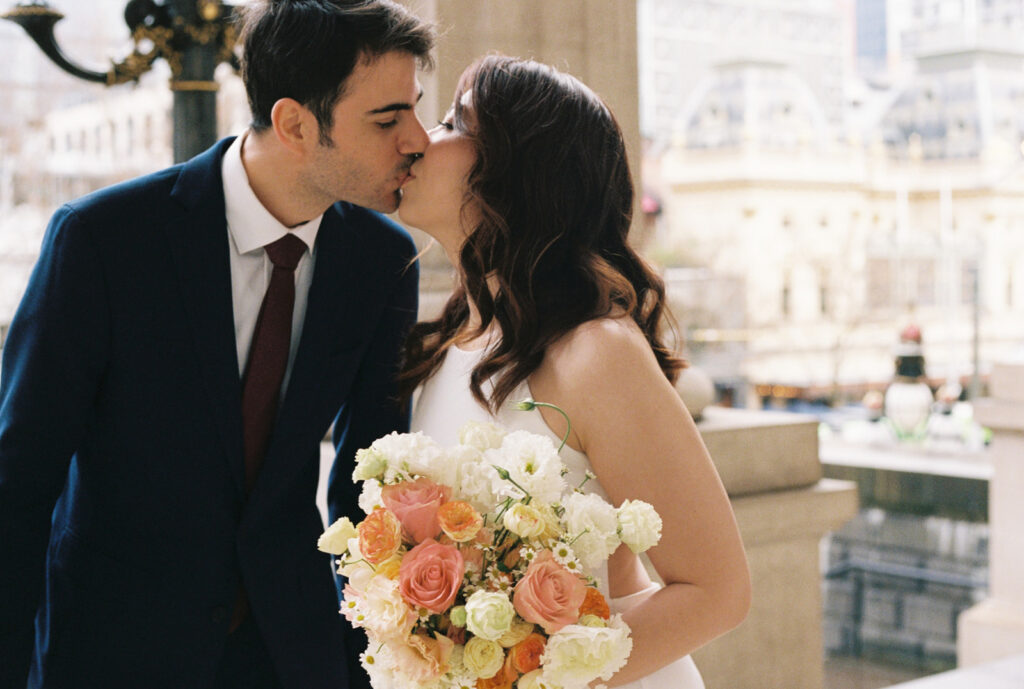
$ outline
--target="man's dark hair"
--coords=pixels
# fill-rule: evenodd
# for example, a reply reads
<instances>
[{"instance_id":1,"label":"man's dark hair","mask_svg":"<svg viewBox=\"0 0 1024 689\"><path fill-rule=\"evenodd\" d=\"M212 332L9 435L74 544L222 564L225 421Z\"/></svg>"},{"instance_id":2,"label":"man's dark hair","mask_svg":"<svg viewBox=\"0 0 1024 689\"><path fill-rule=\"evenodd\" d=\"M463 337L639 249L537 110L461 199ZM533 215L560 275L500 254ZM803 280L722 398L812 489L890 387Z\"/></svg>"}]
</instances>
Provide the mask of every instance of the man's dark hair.
<instances>
[{"instance_id":1,"label":"man's dark hair","mask_svg":"<svg viewBox=\"0 0 1024 689\"><path fill-rule=\"evenodd\" d=\"M292 98L311 110L318 120L321 142L330 143L329 131L333 124L333 107L344 94L348 78L361 61L372 61L390 52L404 52L416 58L422 67L432 67L431 50L435 41L432 27L395 2L387 0L260 0L245 7L241 12L242 72L252 116L251 128L258 132L270 128L272 107L280 98Z\"/></svg>"}]
</instances>

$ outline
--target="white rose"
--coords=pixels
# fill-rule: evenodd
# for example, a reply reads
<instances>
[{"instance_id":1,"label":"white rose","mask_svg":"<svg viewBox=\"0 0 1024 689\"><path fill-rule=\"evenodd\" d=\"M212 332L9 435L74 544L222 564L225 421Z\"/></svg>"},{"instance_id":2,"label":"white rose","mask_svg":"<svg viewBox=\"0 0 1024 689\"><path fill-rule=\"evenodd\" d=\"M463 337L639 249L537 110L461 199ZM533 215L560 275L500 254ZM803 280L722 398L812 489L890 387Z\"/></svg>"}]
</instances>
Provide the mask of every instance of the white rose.
<instances>
[{"instance_id":1,"label":"white rose","mask_svg":"<svg viewBox=\"0 0 1024 689\"><path fill-rule=\"evenodd\" d=\"M536 507L522 503L516 503L507 510L503 517L504 526L521 538L534 539L542 535L547 530L547 523L542 513Z\"/></svg>"},{"instance_id":2,"label":"white rose","mask_svg":"<svg viewBox=\"0 0 1024 689\"><path fill-rule=\"evenodd\" d=\"M495 641L508 631L515 616L515 610L513 605L506 594L499 592L490 592L483 590L478 590L470 596L465 605L467 617L466 628L477 637L488 640Z\"/></svg>"},{"instance_id":3,"label":"white rose","mask_svg":"<svg viewBox=\"0 0 1024 689\"><path fill-rule=\"evenodd\" d=\"M336 555L343 555L348 549L348 541L358 535L355 527L349 518L342 517L329 526L318 539L317 544L317 548L323 552Z\"/></svg>"},{"instance_id":4,"label":"white rose","mask_svg":"<svg viewBox=\"0 0 1024 689\"><path fill-rule=\"evenodd\" d=\"M562 519L570 539L574 539L572 548L586 568L593 569L606 560L621 543L617 532L619 526L615 509L601 497L595 494L573 493L563 503L565 510Z\"/></svg>"},{"instance_id":5,"label":"white rose","mask_svg":"<svg viewBox=\"0 0 1024 689\"><path fill-rule=\"evenodd\" d=\"M362 485L361 493L358 499L359 508L368 515L372 513L377 507L383 507L382 492L382 484L377 480L367 480Z\"/></svg>"},{"instance_id":6,"label":"white rose","mask_svg":"<svg viewBox=\"0 0 1024 689\"><path fill-rule=\"evenodd\" d=\"M503 667L505 659L505 651L500 645L493 641L474 636L466 642L463 655L463 663L468 672L477 678L491 678Z\"/></svg>"},{"instance_id":7,"label":"white rose","mask_svg":"<svg viewBox=\"0 0 1024 689\"><path fill-rule=\"evenodd\" d=\"M634 553L644 552L658 543L661 537L662 525L662 520L652 505L642 501L633 501L627 500L617 509L618 532L621 539Z\"/></svg>"},{"instance_id":8,"label":"white rose","mask_svg":"<svg viewBox=\"0 0 1024 689\"><path fill-rule=\"evenodd\" d=\"M625 664L633 647L628 627L617 614L609 622L609 626L601 628L576 625L569 625L549 637L541 660L545 682L567 689L581 689L598 678L606 681Z\"/></svg>"},{"instance_id":9,"label":"white rose","mask_svg":"<svg viewBox=\"0 0 1024 689\"><path fill-rule=\"evenodd\" d=\"M505 430L499 426L491 423L472 421L468 421L459 431L459 440L460 444L472 447L481 452L500 447L506 434Z\"/></svg>"},{"instance_id":10,"label":"white rose","mask_svg":"<svg viewBox=\"0 0 1024 689\"><path fill-rule=\"evenodd\" d=\"M524 497L523 489L539 502L546 504L558 502L566 486L562 476L563 464L550 438L525 431L515 431L506 435L500 448L486 451L482 462L489 467L497 466L507 471L510 476L522 489L505 479L495 469L491 480L493 492L500 497L509 496L519 499Z\"/></svg>"},{"instance_id":11,"label":"white rose","mask_svg":"<svg viewBox=\"0 0 1024 689\"><path fill-rule=\"evenodd\" d=\"M356 465L352 475L353 481L364 481L372 479L380 479L384 474L388 465L388 461L386 456L378 450L372 447L358 450L355 457Z\"/></svg>"}]
</instances>

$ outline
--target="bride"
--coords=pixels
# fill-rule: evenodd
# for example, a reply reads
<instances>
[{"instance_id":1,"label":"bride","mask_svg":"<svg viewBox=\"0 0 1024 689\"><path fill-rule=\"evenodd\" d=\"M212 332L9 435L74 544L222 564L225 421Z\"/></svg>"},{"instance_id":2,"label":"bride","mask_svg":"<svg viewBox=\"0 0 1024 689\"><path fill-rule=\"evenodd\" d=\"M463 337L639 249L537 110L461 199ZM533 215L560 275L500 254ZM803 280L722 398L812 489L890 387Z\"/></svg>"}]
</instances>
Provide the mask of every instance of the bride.
<instances>
[{"instance_id":1,"label":"bride","mask_svg":"<svg viewBox=\"0 0 1024 689\"><path fill-rule=\"evenodd\" d=\"M584 485L616 505L629 498L651 502L664 519L663 538L648 556L664 586L653 583L641 561L623 546L609 560L604 592L632 629L634 645L629 661L609 685L637 689L698 689L704 685L688 654L739 624L749 609L750 583L744 551L727 496L694 424L671 383L683 365L662 342L659 332L665 309L663 285L627 244L634 197L621 131L604 102L575 78L531 61L489 55L468 68L461 78L452 109L430 134L431 142L404 185L400 219L437 239L458 271L458 284L439 319L418 324L411 333L401 379L407 396L420 387L412 425L443 443L455 443L457 430L467 419L488 420L569 440L560 455L570 469L569 484L578 485L590 470L597 476ZM572 425L550 407L518 412L512 404L528 397L561 407Z\"/></svg>"}]
</instances>

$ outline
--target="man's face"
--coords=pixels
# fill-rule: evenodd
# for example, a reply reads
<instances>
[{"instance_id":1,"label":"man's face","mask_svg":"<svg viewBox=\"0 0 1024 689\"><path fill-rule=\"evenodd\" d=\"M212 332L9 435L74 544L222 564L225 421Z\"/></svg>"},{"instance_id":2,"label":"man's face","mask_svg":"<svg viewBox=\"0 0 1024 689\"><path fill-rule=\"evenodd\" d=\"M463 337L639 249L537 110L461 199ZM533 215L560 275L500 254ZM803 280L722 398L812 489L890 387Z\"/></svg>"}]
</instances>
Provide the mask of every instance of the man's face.
<instances>
[{"instance_id":1,"label":"man's face","mask_svg":"<svg viewBox=\"0 0 1024 689\"><path fill-rule=\"evenodd\" d=\"M416 75L416 60L412 55L402 52L389 52L370 63L361 60L348 79L343 97L334 105L334 121L328 135L333 145L320 143L305 176L311 191L329 203L341 200L382 212L392 212L397 208L401 197L400 187L408 175L409 166L424 150L430 140L413 109L422 94Z\"/></svg>"}]
</instances>

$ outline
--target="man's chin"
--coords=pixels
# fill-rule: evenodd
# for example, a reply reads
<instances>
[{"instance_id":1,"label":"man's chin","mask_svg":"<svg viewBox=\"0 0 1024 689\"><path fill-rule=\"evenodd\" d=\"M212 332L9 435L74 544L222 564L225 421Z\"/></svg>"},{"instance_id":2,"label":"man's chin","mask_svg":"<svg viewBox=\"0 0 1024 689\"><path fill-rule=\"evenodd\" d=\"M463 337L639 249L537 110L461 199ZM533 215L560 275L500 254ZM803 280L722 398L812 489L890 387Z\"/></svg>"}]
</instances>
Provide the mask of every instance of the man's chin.
<instances>
[{"instance_id":1,"label":"man's chin","mask_svg":"<svg viewBox=\"0 0 1024 689\"><path fill-rule=\"evenodd\" d=\"M396 190L392 195L386 196L366 203L352 202L356 205L385 214L389 214L394 212L398 209L401 199L401 190Z\"/></svg>"}]
</instances>

